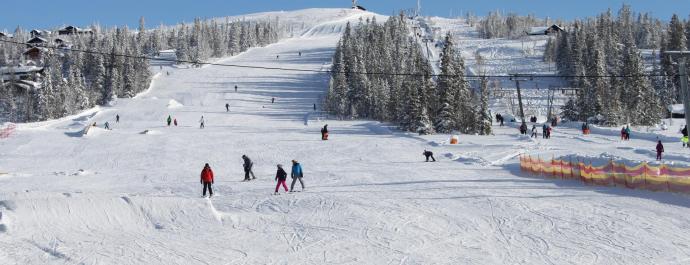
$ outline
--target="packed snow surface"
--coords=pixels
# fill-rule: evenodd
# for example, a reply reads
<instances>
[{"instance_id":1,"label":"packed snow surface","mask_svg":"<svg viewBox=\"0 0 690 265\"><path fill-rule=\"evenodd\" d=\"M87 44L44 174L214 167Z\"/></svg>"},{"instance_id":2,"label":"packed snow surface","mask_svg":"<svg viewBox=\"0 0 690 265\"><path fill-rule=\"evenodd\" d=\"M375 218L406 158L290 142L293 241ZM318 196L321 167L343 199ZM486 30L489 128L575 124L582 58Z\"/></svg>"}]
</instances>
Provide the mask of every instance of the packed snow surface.
<instances>
[{"instance_id":1,"label":"packed snow surface","mask_svg":"<svg viewBox=\"0 0 690 265\"><path fill-rule=\"evenodd\" d=\"M459 145L448 145L449 135L420 136L401 132L380 122L327 120L324 114L311 108L315 103L320 106L328 84L327 74L212 66L201 68L163 68L171 74L158 76L151 90L135 99L120 99L110 107L102 107L60 120L36 124L21 124L12 138L0 140L0 264L686 264L690 258L690 199L682 195L588 186L575 182L531 178L520 174L517 157L521 152L543 157L569 155L598 156L605 154L640 160L653 160L654 139L636 137L635 131L630 142L621 142L616 135L602 134L583 136L573 127L556 127L551 140L518 137L516 128L495 126L495 136L460 135ZM329 63L339 37L330 30L304 31L310 33L219 61L224 63L288 68L321 69ZM294 158L304 167L306 192L273 196L275 164L289 165ZM202 199L199 175L205 162L215 171L214 198ZM314 27L350 20L357 11L332 9L330 20L315 22ZM690 162L690 155L676 142L666 142L667 155L680 162ZM242 153L253 159L257 180L242 183ZM108 120L113 129L81 137L81 129L95 121L100 128ZM331 133L329 141L320 141L319 128L328 122ZM435 151L436 163L423 163L423 149ZM299 11L289 16L321 17L318 11ZM178 126L167 127L165 120L169 114L178 120ZM199 118L204 115L206 128L199 129ZM180 108L169 108L171 102L181 103Z\"/></svg>"}]
</instances>

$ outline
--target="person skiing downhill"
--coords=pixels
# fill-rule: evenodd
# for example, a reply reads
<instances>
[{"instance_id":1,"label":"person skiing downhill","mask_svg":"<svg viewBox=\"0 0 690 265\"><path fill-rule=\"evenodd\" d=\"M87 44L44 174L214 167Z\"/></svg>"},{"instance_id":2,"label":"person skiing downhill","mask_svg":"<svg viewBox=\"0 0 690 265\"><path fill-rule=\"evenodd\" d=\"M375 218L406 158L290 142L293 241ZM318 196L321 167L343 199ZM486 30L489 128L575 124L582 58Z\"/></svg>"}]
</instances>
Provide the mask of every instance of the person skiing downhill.
<instances>
[{"instance_id":1,"label":"person skiing downhill","mask_svg":"<svg viewBox=\"0 0 690 265\"><path fill-rule=\"evenodd\" d=\"M169 115L167 119L167 126L170 126L172 121L172 119L170 115Z\"/></svg>"},{"instance_id":2,"label":"person skiing downhill","mask_svg":"<svg viewBox=\"0 0 690 265\"><path fill-rule=\"evenodd\" d=\"M229 112L229 103L227 103L225 104L226 110L226 112Z\"/></svg>"},{"instance_id":3,"label":"person skiing downhill","mask_svg":"<svg viewBox=\"0 0 690 265\"><path fill-rule=\"evenodd\" d=\"M327 127L328 125L326 124L321 130L322 140L328 140L329 132Z\"/></svg>"},{"instance_id":4,"label":"person skiing downhill","mask_svg":"<svg viewBox=\"0 0 690 265\"><path fill-rule=\"evenodd\" d=\"M205 127L205 121L203 115L202 115L199 121L200 123L200 129L204 129Z\"/></svg>"},{"instance_id":5,"label":"person skiing downhill","mask_svg":"<svg viewBox=\"0 0 690 265\"><path fill-rule=\"evenodd\" d=\"M271 101L272 105L275 101L275 97L272 97Z\"/></svg>"},{"instance_id":6,"label":"person skiing downhill","mask_svg":"<svg viewBox=\"0 0 690 265\"><path fill-rule=\"evenodd\" d=\"M120 117L118 113L116 116L116 123L119 123Z\"/></svg>"},{"instance_id":7,"label":"person skiing downhill","mask_svg":"<svg viewBox=\"0 0 690 265\"><path fill-rule=\"evenodd\" d=\"M533 125L533 128L531 130L531 138L537 138L537 130L536 125Z\"/></svg>"},{"instance_id":8,"label":"person skiing downhill","mask_svg":"<svg viewBox=\"0 0 690 265\"><path fill-rule=\"evenodd\" d=\"M284 170L282 164L278 164L277 166L277 170L275 179L277 183L274 194L277 195L279 194L278 191L281 185L282 185L286 192L288 192L288 188L286 184L287 174Z\"/></svg>"},{"instance_id":9,"label":"person skiing downhill","mask_svg":"<svg viewBox=\"0 0 690 265\"><path fill-rule=\"evenodd\" d=\"M208 188L209 194L209 198L213 196L212 185L214 182L214 177L213 172L210 167L208 163L206 163L202 171L201 170L200 182L203 186L203 191L202 196L205 197L206 195L206 191Z\"/></svg>"},{"instance_id":10,"label":"person skiing downhill","mask_svg":"<svg viewBox=\"0 0 690 265\"><path fill-rule=\"evenodd\" d=\"M109 130L110 130L109 122L106 121L104 125L104 129Z\"/></svg>"},{"instance_id":11,"label":"person skiing downhill","mask_svg":"<svg viewBox=\"0 0 690 265\"><path fill-rule=\"evenodd\" d=\"M429 158L431 158L433 162L436 162L435 158L433 157L433 153L432 151L424 150L423 155L425 156L426 160L426 162L429 162Z\"/></svg>"},{"instance_id":12,"label":"person skiing downhill","mask_svg":"<svg viewBox=\"0 0 690 265\"><path fill-rule=\"evenodd\" d=\"M292 160L293 166L292 164L291 175L292 181L290 189L290 192L295 192L294 187L296 182L299 181L301 185L302 189L303 192L305 188L305 186L303 180L302 181L303 175L303 171L301 165L296 160Z\"/></svg>"},{"instance_id":13,"label":"person skiing downhill","mask_svg":"<svg viewBox=\"0 0 690 265\"><path fill-rule=\"evenodd\" d=\"M256 178L252 170L253 164L253 163L249 157L245 155L242 155L242 158L244 162L243 165L244 172L245 174L244 181L249 181L252 179L256 179ZM251 176L253 178L250 178L250 174Z\"/></svg>"},{"instance_id":14,"label":"person skiing downhill","mask_svg":"<svg viewBox=\"0 0 690 265\"><path fill-rule=\"evenodd\" d=\"M664 151L664 147L661 141L659 140L657 145L656 146L656 150L657 154L656 159L660 161L662 158L662 154Z\"/></svg>"}]
</instances>

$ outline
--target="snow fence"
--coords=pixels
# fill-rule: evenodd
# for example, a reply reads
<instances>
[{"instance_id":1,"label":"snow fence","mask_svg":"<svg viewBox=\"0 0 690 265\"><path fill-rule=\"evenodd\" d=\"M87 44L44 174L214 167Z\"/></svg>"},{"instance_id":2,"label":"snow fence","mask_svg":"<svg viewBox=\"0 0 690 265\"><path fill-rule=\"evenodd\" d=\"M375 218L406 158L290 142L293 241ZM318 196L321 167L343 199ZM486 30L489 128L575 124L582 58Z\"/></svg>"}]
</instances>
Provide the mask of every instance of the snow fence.
<instances>
[{"instance_id":1,"label":"snow fence","mask_svg":"<svg viewBox=\"0 0 690 265\"><path fill-rule=\"evenodd\" d=\"M665 164L657 165L650 165L646 162L642 162L633 166L629 166L622 162L618 162L611 160L604 165L597 166L593 165L591 161L587 164L586 159L575 158L571 158L567 161L563 159L542 160L541 158L535 158L528 155L520 155L520 167L523 172L527 172L535 176L558 179L577 179L588 185L608 186L625 187L631 189L641 189L655 191L677 192L690 194L690 168L682 167L673 167Z\"/></svg>"}]
</instances>

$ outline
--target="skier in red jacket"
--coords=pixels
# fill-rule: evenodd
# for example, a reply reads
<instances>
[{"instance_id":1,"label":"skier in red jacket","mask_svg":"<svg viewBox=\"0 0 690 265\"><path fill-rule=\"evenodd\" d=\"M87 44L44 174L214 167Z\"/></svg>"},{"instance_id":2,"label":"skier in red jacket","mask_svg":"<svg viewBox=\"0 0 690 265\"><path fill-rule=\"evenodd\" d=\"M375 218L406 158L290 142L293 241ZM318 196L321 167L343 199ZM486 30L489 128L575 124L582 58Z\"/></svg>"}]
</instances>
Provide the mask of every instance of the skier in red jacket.
<instances>
[{"instance_id":1,"label":"skier in red jacket","mask_svg":"<svg viewBox=\"0 0 690 265\"><path fill-rule=\"evenodd\" d=\"M203 170L202 169L200 180L201 184L203 184L203 197L207 196L206 195L206 191L208 188L209 193L209 197L212 197L213 193L212 189L212 185L214 182L214 177L213 172L210 167L208 163L206 163Z\"/></svg>"}]
</instances>

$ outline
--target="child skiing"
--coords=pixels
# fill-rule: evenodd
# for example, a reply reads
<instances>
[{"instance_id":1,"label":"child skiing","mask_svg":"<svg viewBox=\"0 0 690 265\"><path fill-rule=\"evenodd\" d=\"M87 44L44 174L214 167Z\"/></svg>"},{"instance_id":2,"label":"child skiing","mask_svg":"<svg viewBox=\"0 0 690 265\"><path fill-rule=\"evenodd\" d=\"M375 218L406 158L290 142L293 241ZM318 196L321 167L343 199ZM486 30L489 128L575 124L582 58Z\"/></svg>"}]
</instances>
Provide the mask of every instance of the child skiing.
<instances>
[{"instance_id":1,"label":"child skiing","mask_svg":"<svg viewBox=\"0 0 690 265\"><path fill-rule=\"evenodd\" d=\"M206 191L208 188L209 194L209 198L213 196L212 185L214 182L214 177L213 172L210 167L208 163L206 163L201 173L200 182L203 186L203 191L202 196L205 197L206 195Z\"/></svg>"},{"instance_id":2,"label":"child skiing","mask_svg":"<svg viewBox=\"0 0 690 265\"><path fill-rule=\"evenodd\" d=\"M303 177L303 171L301 165L296 160L292 160L293 165L292 168L291 173L291 177L293 180L291 184L290 191L291 192L295 192L294 187L296 182L299 181L301 185L302 189L303 192L305 188L305 186L302 179Z\"/></svg>"},{"instance_id":3,"label":"child skiing","mask_svg":"<svg viewBox=\"0 0 690 265\"><path fill-rule=\"evenodd\" d=\"M429 162L429 158L431 158L433 162L436 162L435 158L433 156L433 152L426 150L424 150L423 155L425 156L426 160L426 162Z\"/></svg>"},{"instance_id":4,"label":"child skiing","mask_svg":"<svg viewBox=\"0 0 690 265\"><path fill-rule=\"evenodd\" d=\"M659 139L657 146L656 144L656 148L657 156L656 158L659 162L662 158L662 153L664 152L664 148L662 143Z\"/></svg>"},{"instance_id":5,"label":"child skiing","mask_svg":"<svg viewBox=\"0 0 690 265\"><path fill-rule=\"evenodd\" d=\"M322 140L328 140L329 132L327 127L328 125L326 124L321 130Z\"/></svg>"},{"instance_id":6,"label":"child skiing","mask_svg":"<svg viewBox=\"0 0 690 265\"><path fill-rule=\"evenodd\" d=\"M278 191L280 186L282 185L287 193L288 189L286 184L287 174L284 170L282 164L278 164L277 166L277 170L275 179L277 183L275 190L274 195L279 195Z\"/></svg>"},{"instance_id":7,"label":"child skiing","mask_svg":"<svg viewBox=\"0 0 690 265\"><path fill-rule=\"evenodd\" d=\"M252 179L256 179L256 178L252 170L253 164L253 163L249 157L245 155L242 155L242 158L244 162L243 165L244 172L245 174L244 181L249 181ZM250 174L252 178L250 180Z\"/></svg>"}]
</instances>

